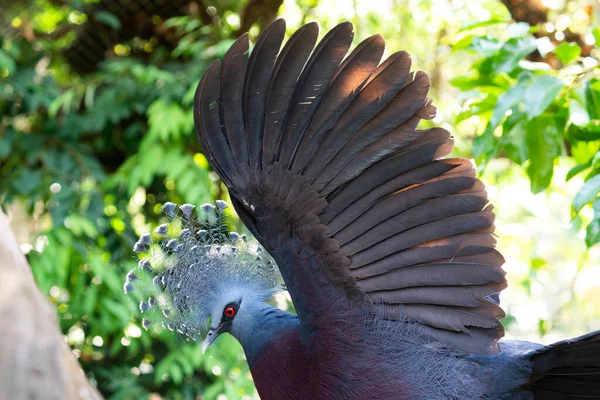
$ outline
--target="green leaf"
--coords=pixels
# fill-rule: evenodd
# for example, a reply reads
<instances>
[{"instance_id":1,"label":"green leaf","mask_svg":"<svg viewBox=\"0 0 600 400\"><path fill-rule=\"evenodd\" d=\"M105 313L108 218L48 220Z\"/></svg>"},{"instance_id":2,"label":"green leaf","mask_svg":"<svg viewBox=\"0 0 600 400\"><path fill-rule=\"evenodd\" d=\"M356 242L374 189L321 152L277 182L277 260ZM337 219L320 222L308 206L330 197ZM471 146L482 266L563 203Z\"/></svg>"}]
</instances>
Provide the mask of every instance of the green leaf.
<instances>
[{"instance_id":1,"label":"green leaf","mask_svg":"<svg viewBox=\"0 0 600 400\"><path fill-rule=\"evenodd\" d=\"M492 157L497 153L498 147L498 139L494 135L494 131L490 129L490 125L488 125L482 134L478 136L473 140L472 151L475 158L478 163L482 162Z\"/></svg>"},{"instance_id":2,"label":"green leaf","mask_svg":"<svg viewBox=\"0 0 600 400\"><path fill-rule=\"evenodd\" d=\"M505 24L509 22L509 19L495 18L491 18L493 19L486 20L467 23L462 25L462 26L457 33L460 33L475 29L477 28L490 26L500 24Z\"/></svg>"},{"instance_id":3,"label":"green leaf","mask_svg":"<svg viewBox=\"0 0 600 400\"><path fill-rule=\"evenodd\" d=\"M590 118L595 119L600 119L600 80L596 79L590 79L585 85L585 101L588 114Z\"/></svg>"},{"instance_id":4,"label":"green leaf","mask_svg":"<svg viewBox=\"0 0 600 400\"><path fill-rule=\"evenodd\" d=\"M12 183L13 188L15 192L24 195L30 195L39 190L40 187L43 182L42 172L38 170L33 171L28 169L19 169Z\"/></svg>"},{"instance_id":5,"label":"green leaf","mask_svg":"<svg viewBox=\"0 0 600 400\"><path fill-rule=\"evenodd\" d=\"M592 31L592 33L595 39L595 43L598 44L600 44L600 28L594 28Z\"/></svg>"},{"instance_id":6,"label":"green leaf","mask_svg":"<svg viewBox=\"0 0 600 400\"><path fill-rule=\"evenodd\" d=\"M574 124L570 124L567 130L567 137L570 139L580 141L593 141L600 140L600 120L596 119L591 121L584 126L579 126Z\"/></svg>"},{"instance_id":7,"label":"green leaf","mask_svg":"<svg viewBox=\"0 0 600 400\"><path fill-rule=\"evenodd\" d=\"M600 242L600 218L596 218L590 222L586 228L586 236L585 240L588 247L590 247Z\"/></svg>"},{"instance_id":8,"label":"green leaf","mask_svg":"<svg viewBox=\"0 0 600 400\"><path fill-rule=\"evenodd\" d=\"M504 119L507 111L512 109L516 105L520 104L523 99L527 89L530 79L529 75L521 75L517 84L508 90L498 98L490 123L492 130L496 128Z\"/></svg>"},{"instance_id":9,"label":"green leaf","mask_svg":"<svg viewBox=\"0 0 600 400\"><path fill-rule=\"evenodd\" d=\"M497 73L508 73L514 70L517 66L519 61L524 58L537 49L537 46L534 38L530 36L523 37L511 38L506 42L492 61L492 69Z\"/></svg>"},{"instance_id":10,"label":"green leaf","mask_svg":"<svg viewBox=\"0 0 600 400\"><path fill-rule=\"evenodd\" d=\"M6 160L11 154L13 146L14 134L13 130L8 131L8 130L4 132L4 135L0 141L0 161Z\"/></svg>"},{"instance_id":11,"label":"green leaf","mask_svg":"<svg viewBox=\"0 0 600 400\"><path fill-rule=\"evenodd\" d=\"M189 354L189 346L188 346L181 348L180 357L179 356L178 359L179 364L181 367L185 376L192 376L194 373L194 368L193 364L192 359Z\"/></svg>"},{"instance_id":12,"label":"green leaf","mask_svg":"<svg viewBox=\"0 0 600 400\"><path fill-rule=\"evenodd\" d=\"M485 37L474 37L467 49L487 57L493 56L495 54L502 48L503 44L502 42L496 39Z\"/></svg>"},{"instance_id":13,"label":"green leaf","mask_svg":"<svg viewBox=\"0 0 600 400\"><path fill-rule=\"evenodd\" d=\"M547 264L549 263L545 260L540 258L532 258L530 262L531 269L535 270L539 270L542 268L541 267L549 265Z\"/></svg>"},{"instance_id":14,"label":"green leaf","mask_svg":"<svg viewBox=\"0 0 600 400\"><path fill-rule=\"evenodd\" d=\"M95 285L90 285L88 289L85 292L85 293L82 305L84 313L87 315L91 315L98 301L98 291Z\"/></svg>"},{"instance_id":15,"label":"green leaf","mask_svg":"<svg viewBox=\"0 0 600 400\"><path fill-rule=\"evenodd\" d=\"M596 141L581 141L573 140L568 135L567 138L571 144L570 150L571 152L571 156L577 164L588 164L592 167L592 160L599 154L600 150L600 142Z\"/></svg>"},{"instance_id":16,"label":"green leaf","mask_svg":"<svg viewBox=\"0 0 600 400\"><path fill-rule=\"evenodd\" d=\"M165 141L172 139L176 139L181 135L193 133L193 120L192 111L184 110L179 104L166 101L162 99L158 99L151 103L147 110L149 130L149 136L155 136Z\"/></svg>"},{"instance_id":17,"label":"green leaf","mask_svg":"<svg viewBox=\"0 0 600 400\"><path fill-rule=\"evenodd\" d=\"M103 23L107 25L115 30L119 30L121 27L121 22L119 18L113 14L107 11L102 10L100 11L96 11L94 15L96 20Z\"/></svg>"},{"instance_id":18,"label":"green leaf","mask_svg":"<svg viewBox=\"0 0 600 400\"><path fill-rule=\"evenodd\" d=\"M177 363L178 353L174 352L171 352L158 363L155 368L155 384L160 385L162 381L162 377L166 374L172 378L171 374L174 367L178 369Z\"/></svg>"},{"instance_id":19,"label":"green leaf","mask_svg":"<svg viewBox=\"0 0 600 400\"><path fill-rule=\"evenodd\" d=\"M481 7L489 12L492 18L505 20L510 22L511 16L510 12L506 6L500 2L494 1L485 1L481 3Z\"/></svg>"},{"instance_id":20,"label":"green leaf","mask_svg":"<svg viewBox=\"0 0 600 400\"><path fill-rule=\"evenodd\" d=\"M180 385L183 380L183 373L181 367L177 364L172 364L169 370L168 374L175 384Z\"/></svg>"},{"instance_id":21,"label":"green leaf","mask_svg":"<svg viewBox=\"0 0 600 400\"><path fill-rule=\"evenodd\" d=\"M582 48L576 43L571 43L563 42L553 50L554 52L562 63L565 65L569 63L574 60L581 55Z\"/></svg>"},{"instance_id":22,"label":"green leaf","mask_svg":"<svg viewBox=\"0 0 600 400\"><path fill-rule=\"evenodd\" d=\"M98 234L96 225L89 220L77 213L72 213L68 218L69 223L68 227L76 236L85 235L91 238L95 238Z\"/></svg>"},{"instance_id":23,"label":"green leaf","mask_svg":"<svg viewBox=\"0 0 600 400\"><path fill-rule=\"evenodd\" d=\"M503 133L500 140L500 144L508 158L512 161L520 165L524 163L529 158L528 151L525 140L525 133L526 119L519 113L513 113L504 123L502 127Z\"/></svg>"},{"instance_id":24,"label":"green leaf","mask_svg":"<svg viewBox=\"0 0 600 400\"><path fill-rule=\"evenodd\" d=\"M489 119L494 109L495 104L495 100L493 96L487 96L484 100L470 104L468 108L458 114L455 119L455 123L459 123L473 116L478 116L484 120Z\"/></svg>"},{"instance_id":25,"label":"green leaf","mask_svg":"<svg viewBox=\"0 0 600 400\"><path fill-rule=\"evenodd\" d=\"M91 84L86 87L85 91L84 100L85 107L89 109L93 107L94 103L94 95L96 90L96 86L93 84Z\"/></svg>"},{"instance_id":26,"label":"green leaf","mask_svg":"<svg viewBox=\"0 0 600 400\"><path fill-rule=\"evenodd\" d=\"M474 37L473 35L466 35L460 39L452 45L452 52L454 52L466 49L470 44Z\"/></svg>"},{"instance_id":27,"label":"green leaf","mask_svg":"<svg viewBox=\"0 0 600 400\"><path fill-rule=\"evenodd\" d=\"M533 119L526 125L526 143L530 160L527 172L531 181L531 189L533 193L539 193L549 186L553 175L554 159L560 155L562 137L556 126L552 117L546 115Z\"/></svg>"},{"instance_id":28,"label":"green leaf","mask_svg":"<svg viewBox=\"0 0 600 400\"><path fill-rule=\"evenodd\" d=\"M218 398L219 395L223 393L224 389L225 382L221 380L219 380L205 389L203 392L203 396L208 399L214 399Z\"/></svg>"},{"instance_id":29,"label":"green leaf","mask_svg":"<svg viewBox=\"0 0 600 400\"><path fill-rule=\"evenodd\" d=\"M531 81L524 95L525 112L530 120L542 114L550 105L554 100L560 91L565 85L561 79L553 76L543 74L545 75L535 75Z\"/></svg>"},{"instance_id":30,"label":"green leaf","mask_svg":"<svg viewBox=\"0 0 600 400\"><path fill-rule=\"evenodd\" d=\"M0 48L0 71L2 70L6 70L10 74L12 74L16 69L16 64L14 60L10 55Z\"/></svg>"},{"instance_id":31,"label":"green leaf","mask_svg":"<svg viewBox=\"0 0 600 400\"><path fill-rule=\"evenodd\" d=\"M117 318L122 326L125 326L129 321L131 317L130 313L127 309L126 305L123 304L113 299L107 297L101 300L102 307L109 311L113 316Z\"/></svg>"},{"instance_id":32,"label":"green leaf","mask_svg":"<svg viewBox=\"0 0 600 400\"><path fill-rule=\"evenodd\" d=\"M463 75L465 76L460 76L449 81L451 85L460 89L463 91L467 91L475 89L481 85L481 79L477 76Z\"/></svg>"},{"instance_id":33,"label":"green leaf","mask_svg":"<svg viewBox=\"0 0 600 400\"><path fill-rule=\"evenodd\" d=\"M474 71L468 74L460 76L451 80L450 84L464 91L474 90L475 89L482 94L493 94L494 96L493 101L501 94L513 86L515 81L504 75L499 75L491 76L476 69ZM483 101L492 100L487 98Z\"/></svg>"},{"instance_id":34,"label":"green leaf","mask_svg":"<svg viewBox=\"0 0 600 400\"><path fill-rule=\"evenodd\" d=\"M566 181L568 181L581 172L591 167L591 163L587 163L585 164L579 164L569 170L566 177Z\"/></svg>"},{"instance_id":35,"label":"green leaf","mask_svg":"<svg viewBox=\"0 0 600 400\"><path fill-rule=\"evenodd\" d=\"M76 94L74 89L70 89L65 91L52 102L49 107L48 112L49 116L53 118L56 117L61 108L62 108L64 112L70 112L71 105Z\"/></svg>"},{"instance_id":36,"label":"green leaf","mask_svg":"<svg viewBox=\"0 0 600 400\"><path fill-rule=\"evenodd\" d=\"M600 192L600 175L596 175L584 183L583 185L576 195L573 202L573 206L576 212L579 212L583 207L585 205L595 200Z\"/></svg>"},{"instance_id":37,"label":"green leaf","mask_svg":"<svg viewBox=\"0 0 600 400\"><path fill-rule=\"evenodd\" d=\"M599 175L600 173L600 150L598 150L596 154L591 158L591 163L593 169L594 167L594 170L598 170ZM589 179L590 177L586 178Z\"/></svg>"}]
</instances>

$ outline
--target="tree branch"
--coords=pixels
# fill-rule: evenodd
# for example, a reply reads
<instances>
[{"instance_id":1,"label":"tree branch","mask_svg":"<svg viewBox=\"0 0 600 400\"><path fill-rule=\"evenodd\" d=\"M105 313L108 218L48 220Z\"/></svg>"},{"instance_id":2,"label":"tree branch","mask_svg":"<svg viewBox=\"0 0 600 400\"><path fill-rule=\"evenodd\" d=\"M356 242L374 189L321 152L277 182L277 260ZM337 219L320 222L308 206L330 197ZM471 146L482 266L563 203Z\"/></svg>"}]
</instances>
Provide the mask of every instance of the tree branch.
<instances>
[{"instance_id":1,"label":"tree branch","mask_svg":"<svg viewBox=\"0 0 600 400\"><path fill-rule=\"evenodd\" d=\"M56 400L73 399L100 400L102 395L88 382L59 329L54 309L36 286L29 266L9 226L7 218L0 209L0 398L17 400L22 399L39 399Z\"/></svg>"},{"instance_id":2,"label":"tree branch","mask_svg":"<svg viewBox=\"0 0 600 400\"><path fill-rule=\"evenodd\" d=\"M259 27L261 31L276 18L279 8L283 4L283 0L249 0L241 15L241 24L235 35L237 37L247 32L254 23L258 23Z\"/></svg>"}]
</instances>

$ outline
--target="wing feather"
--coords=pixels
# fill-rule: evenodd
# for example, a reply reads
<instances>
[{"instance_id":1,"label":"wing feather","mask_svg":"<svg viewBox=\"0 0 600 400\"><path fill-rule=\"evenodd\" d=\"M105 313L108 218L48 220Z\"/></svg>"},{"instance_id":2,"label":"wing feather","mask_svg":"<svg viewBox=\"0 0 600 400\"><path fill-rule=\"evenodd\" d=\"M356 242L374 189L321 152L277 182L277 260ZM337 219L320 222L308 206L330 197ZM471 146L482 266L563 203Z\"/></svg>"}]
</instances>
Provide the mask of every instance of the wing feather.
<instances>
[{"instance_id":1,"label":"wing feather","mask_svg":"<svg viewBox=\"0 0 600 400\"><path fill-rule=\"evenodd\" d=\"M500 307L489 302L485 305L477 308L448 306L443 307L445 312L440 314L438 306L424 304L418 305L409 304L402 307L401 310L403 314L411 318L417 319L432 327L442 329L458 332L469 333L469 327L475 327L493 329L497 328L497 320L503 318L505 315Z\"/></svg>"},{"instance_id":2,"label":"wing feather","mask_svg":"<svg viewBox=\"0 0 600 400\"><path fill-rule=\"evenodd\" d=\"M505 284L499 283L472 287L468 286L445 286L441 287L437 286L413 287L383 291L366 292L375 300L390 304L415 304L446 305L464 307L476 307L481 306L482 302L481 300L496 293L504 288Z\"/></svg>"},{"instance_id":3,"label":"wing feather","mask_svg":"<svg viewBox=\"0 0 600 400\"><path fill-rule=\"evenodd\" d=\"M267 165L273 163L277 154L282 131L298 78L315 44L319 32L317 23L309 23L295 32L286 44L277 59L269 86L266 105L264 134L263 139L263 153L262 162Z\"/></svg>"},{"instance_id":4,"label":"wing feather","mask_svg":"<svg viewBox=\"0 0 600 400\"><path fill-rule=\"evenodd\" d=\"M445 157L453 150L453 138L442 128L417 129L421 119L433 119L436 110L427 97L430 81L425 72L410 73L410 57L404 52L395 53L379 65L385 43L379 35L366 39L342 62L352 39L351 24L342 24L331 30L313 51L318 33L317 24L306 24L291 37L277 57L285 28L283 21L277 21L264 31L248 60L246 38L239 39L227 53L222 66L211 64L200 84L195 100L196 129L204 153L229 189L233 204L243 222L277 261L305 334L332 326L333 308L344 304L350 313L369 303L376 315L403 323L419 323L430 340L459 351L490 355L499 352L497 341L504 333L499 320L505 315L495 299L506 286L502 255L495 249L494 216L483 185L469 160Z\"/></svg>"},{"instance_id":5,"label":"wing feather","mask_svg":"<svg viewBox=\"0 0 600 400\"><path fill-rule=\"evenodd\" d=\"M323 139L323 143L318 148L313 159L307 167L303 175L318 190L322 189L324 178L318 179L319 175L327 166L333 157L338 153L351 137L355 134L383 109L394 97L400 90L409 77L411 62L407 52L397 52L384 61L373 74L358 95L331 130Z\"/></svg>"},{"instance_id":6,"label":"wing feather","mask_svg":"<svg viewBox=\"0 0 600 400\"><path fill-rule=\"evenodd\" d=\"M340 24L331 30L320 42L307 63L296 86L296 92L293 97L291 109L287 118L280 145L279 161L284 167L289 168L299 144L302 140L302 136L313 117L315 111L319 106L323 96L333 76L338 69L343 58L349 49L353 36L352 24L346 22Z\"/></svg>"},{"instance_id":7,"label":"wing feather","mask_svg":"<svg viewBox=\"0 0 600 400\"><path fill-rule=\"evenodd\" d=\"M466 160L449 159L441 161L436 161L399 174L390 180L374 188L351 204L347 204L348 199L344 196L334 197L330 200L329 205L323 216L323 218L333 232L336 233L349 223L353 221L374 205L377 201L390 194L412 185L421 184L429 180L455 169L459 166L464 165Z\"/></svg>"},{"instance_id":8,"label":"wing feather","mask_svg":"<svg viewBox=\"0 0 600 400\"><path fill-rule=\"evenodd\" d=\"M406 249L419 244L443 238L449 236L458 235L474 231L482 231L493 230L494 214L490 211L478 212L449 217L438 221L432 222L404 231L364 249L359 246L354 246L350 244L342 246L343 250L352 256L351 268L357 268L384 258L392 254L397 251Z\"/></svg>"},{"instance_id":9,"label":"wing feather","mask_svg":"<svg viewBox=\"0 0 600 400\"><path fill-rule=\"evenodd\" d=\"M223 129L230 145L232 152L237 163L248 163L248 149L244 123L243 107L242 106L244 84L248 61L248 50L249 46L248 35L244 34L235 41L225 55L221 67L221 87L219 104L221 117L223 122Z\"/></svg>"},{"instance_id":10,"label":"wing feather","mask_svg":"<svg viewBox=\"0 0 600 400\"><path fill-rule=\"evenodd\" d=\"M334 209L342 211L353 203L381 185L393 179L397 176L413 169L427 165L432 161L448 154L452 150L453 142L448 135L448 139L434 140L425 142L419 146L411 147L405 150L402 149L386 157L365 169L360 175L328 196L328 200Z\"/></svg>"},{"instance_id":11,"label":"wing feather","mask_svg":"<svg viewBox=\"0 0 600 400\"><path fill-rule=\"evenodd\" d=\"M375 70L383 54L384 48L384 39L379 35L375 35L360 43L341 65L328 88L323 100L316 111L299 145L292 167L293 173L298 173L306 167L314 155L322 138L327 132L339 119L343 113L356 97L366 81Z\"/></svg>"},{"instance_id":12,"label":"wing feather","mask_svg":"<svg viewBox=\"0 0 600 400\"><path fill-rule=\"evenodd\" d=\"M261 159L264 118L264 111L266 104L267 91L266 91L273 69L285 32L285 23L283 19L278 19L267 28L264 33L260 36L255 45L249 60L244 87L244 104L243 104L245 123L245 128L247 133L249 152L249 161L259 160Z\"/></svg>"},{"instance_id":13,"label":"wing feather","mask_svg":"<svg viewBox=\"0 0 600 400\"><path fill-rule=\"evenodd\" d=\"M417 227L423 224L434 222L445 218L459 215L465 212L476 212L482 209L487 203L487 193L482 192L453 194L443 198L437 198L423 202L419 198L412 201L420 203L412 208L404 210L395 207L397 202L395 196L389 197L388 204L374 207L334 237L343 245L349 244L356 248L367 248L398 233ZM448 185L459 184L456 179L449 179L441 182ZM468 184L468 179L462 184ZM450 190L456 190L455 186ZM421 189L419 187L412 190Z\"/></svg>"},{"instance_id":14,"label":"wing feather","mask_svg":"<svg viewBox=\"0 0 600 400\"><path fill-rule=\"evenodd\" d=\"M195 125L201 146L204 148L204 152L208 157L223 180L229 183L236 170L235 163L228 141L221 129L219 98L220 74L219 75L220 63L218 60L211 64L205 73L198 87L195 98L194 117L195 115ZM214 155L219 154L218 162Z\"/></svg>"},{"instance_id":15,"label":"wing feather","mask_svg":"<svg viewBox=\"0 0 600 400\"><path fill-rule=\"evenodd\" d=\"M345 168L356 155L383 136L411 119L410 123L405 130L414 133L420 119L415 113L427 104L427 94L430 84L429 77L423 73L417 73L414 77L408 76L409 83L405 85L391 102L362 128L337 154L329 163L327 171L341 171L345 172ZM335 177L324 171L319 176L316 182L328 182ZM373 161L369 160L365 164L371 165ZM336 187L340 184L336 182L331 187ZM346 171L346 175L353 175ZM353 167L352 171L357 170Z\"/></svg>"}]
</instances>

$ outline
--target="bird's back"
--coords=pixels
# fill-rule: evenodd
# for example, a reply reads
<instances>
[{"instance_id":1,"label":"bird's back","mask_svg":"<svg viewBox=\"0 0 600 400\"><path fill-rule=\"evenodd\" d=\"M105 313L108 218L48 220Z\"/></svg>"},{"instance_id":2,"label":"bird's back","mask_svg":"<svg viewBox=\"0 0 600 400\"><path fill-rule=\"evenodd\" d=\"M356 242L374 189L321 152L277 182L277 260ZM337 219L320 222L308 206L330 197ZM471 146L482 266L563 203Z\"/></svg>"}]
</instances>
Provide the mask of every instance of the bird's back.
<instances>
[{"instance_id":1,"label":"bird's back","mask_svg":"<svg viewBox=\"0 0 600 400\"><path fill-rule=\"evenodd\" d=\"M308 338L302 335L301 324L293 323L278 324L272 314L258 325L271 331L270 339L264 342L259 351L246 352L254 380L261 399L394 399L487 399L512 398L502 396L525 382L528 372L514 367L515 355L522 358L521 354L504 353L501 357L482 357L478 359L421 343L423 337L419 334L420 324L412 324L399 329L397 324L391 323L380 316L366 313L349 318L342 314L330 324L334 328L313 332ZM502 377L500 386L494 377Z\"/></svg>"},{"instance_id":2,"label":"bird's back","mask_svg":"<svg viewBox=\"0 0 600 400\"><path fill-rule=\"evenodd\" d=\"M388 338L398 334L392 330L385 335L380 332L370 336L383 338L383 342L369 343L358 340L353 344L348 342L348 335L337 336L327 332L315 334L312 345L303 343L299 326L294 326L280 333L249 361L256 387L262 400L283 399L294 400L315 399L388 399L392 400L415 399L491 399L530 400L535 398L531 391L519 388L524 387L531 372L530 364L526 361L528 354L542 346L524 342L511 342L502 347L506 351L495 357L476 357L454 354L438 349L430 349L429 354L420 346L415 348L401 336L394 346ZM386 352L372 352L378 344L387 347Z\"/></svg>"},{"instance_id":3,"label":"bird's back","mask_svg":"<svg viewBox=\"0 0 600 400\"><path fill-rule=\"evenodd\" d=\"M248 360L257 389L262 400L279 399L299 400L310 399L411 399L410 390L404 386L402 376L396 371L390 370L383 358L378 363L373 359L378 355L371 355L369 362L360 351L360 347L347 342L340 342L340 336L330 332L315 332L310 343L303 343L299 325L280 333L253 358ZM373 363L378 364L379 368L372 368Z\"/></svg>"}]
</instances>

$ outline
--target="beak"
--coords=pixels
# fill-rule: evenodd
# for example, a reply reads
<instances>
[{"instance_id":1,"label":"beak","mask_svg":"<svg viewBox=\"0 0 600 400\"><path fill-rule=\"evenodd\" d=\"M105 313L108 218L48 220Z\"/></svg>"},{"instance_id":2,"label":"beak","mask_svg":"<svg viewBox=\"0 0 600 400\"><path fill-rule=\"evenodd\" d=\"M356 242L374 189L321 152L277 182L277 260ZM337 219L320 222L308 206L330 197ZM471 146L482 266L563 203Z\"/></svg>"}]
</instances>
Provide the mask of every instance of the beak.
<instances>
[{"instance_id":1,"label":"beak","mask_svg":"<svg viewBox=\"0 0 600 400\"><path fill-rule=\"evenodd\" d=\"M220 324L216 327L211 327L206 336L201 347L203 355L206 351L216 339L220 334L226 331L223 324Z\"/></svg>"}]
</instances>

